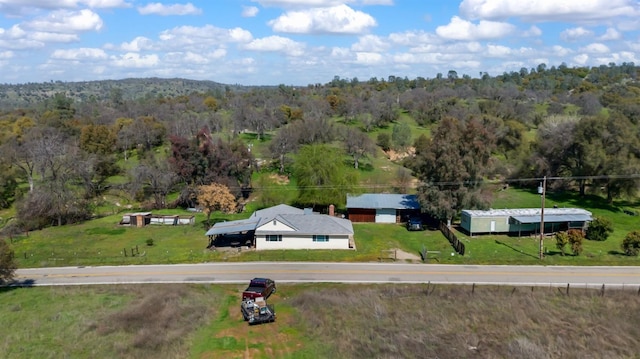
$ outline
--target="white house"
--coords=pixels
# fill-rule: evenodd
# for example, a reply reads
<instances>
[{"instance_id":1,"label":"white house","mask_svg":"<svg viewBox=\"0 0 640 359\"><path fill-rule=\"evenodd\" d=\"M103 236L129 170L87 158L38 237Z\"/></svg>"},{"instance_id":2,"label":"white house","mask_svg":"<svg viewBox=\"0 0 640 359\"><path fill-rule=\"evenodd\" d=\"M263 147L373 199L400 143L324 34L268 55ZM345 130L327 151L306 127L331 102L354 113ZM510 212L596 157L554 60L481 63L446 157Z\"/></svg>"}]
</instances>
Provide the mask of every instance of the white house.
<instances>
[{"instance_id":1,"label":"white house","mask_svg":"<svg viewBox=\"0 0 640 359\"><path fill-rule=\"evenodd\" d=\"M333 216L315 213L308 209L303 210L283 204L254 212L250 219L217 223L205 234L211 237L213 236L243 233L252 238L252 243L256 250L285 249L351 249L355 248L353 237L354 233L351 221Z\"/></svg>"}]
</instances>

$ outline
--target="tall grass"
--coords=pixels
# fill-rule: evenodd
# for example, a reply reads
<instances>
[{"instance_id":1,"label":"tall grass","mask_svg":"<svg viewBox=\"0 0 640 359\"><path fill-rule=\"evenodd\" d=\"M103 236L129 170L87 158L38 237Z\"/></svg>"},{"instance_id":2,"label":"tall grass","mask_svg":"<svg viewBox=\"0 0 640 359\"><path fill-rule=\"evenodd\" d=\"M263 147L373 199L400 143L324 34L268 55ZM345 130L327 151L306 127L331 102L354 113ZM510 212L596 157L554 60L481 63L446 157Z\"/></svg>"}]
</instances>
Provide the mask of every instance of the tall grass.
<instances>
[{"instance_id":1,"label":"tall grass","mask_svg":"<svg viewBox=\"0 0 640 359\"><path fill-rule=\"evenodd\" d=\"M290 302L300 313L300 324L311 336L321 338L331 347L321 358L496 358L633 358L640 352L640 328L636 324L640 317L640 302L634 292L611 292L602 297L598 291L574 290L568 294L554 289L529 288L418 286L399 285L395 286L354 286L305 291Z\"/></svg>"},{"instance_id":2,"label":"tall grass","mask_svg":"<svg viewBox=\"0 0 640 359\"><path fill-rule=\"evenodd\" d=\"M278 317L275 323L249 327L239 312L239 296L243 286L233 285L144 285L5 288L0 290L0 352L4 358L315 358L635 358L640 351L640 303L637 290L591 290L571 288L462 286L392 284L370 285L315 284L280 284L276 295L268 300L275 306Z\"/></svg>"}]
</instances>

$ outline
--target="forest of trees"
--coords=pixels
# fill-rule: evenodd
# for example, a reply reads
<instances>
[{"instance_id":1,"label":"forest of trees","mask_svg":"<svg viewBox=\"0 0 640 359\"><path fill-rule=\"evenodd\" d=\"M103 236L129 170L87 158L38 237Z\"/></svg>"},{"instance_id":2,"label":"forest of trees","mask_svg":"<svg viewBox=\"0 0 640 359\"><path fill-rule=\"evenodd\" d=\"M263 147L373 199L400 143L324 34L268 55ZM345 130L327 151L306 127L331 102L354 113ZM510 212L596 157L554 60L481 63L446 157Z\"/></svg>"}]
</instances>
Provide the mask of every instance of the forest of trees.
<instances>
[{"instance_id":1,"label":"forest of trees","mask_svg":"<svg viewBox=\"0 0 640 359\"><path fill-rule=\"evenodd\" d=\"M140 85L131 91L131 82L103 82L104 92L83 93L77 84L55 84L59 90L52 96L41 96L42 85L3 85L0 118L0 207L16 206L16 219L2 228L5 232L29 230L91 219L106 194L121 196L146 208L196 207L202 186L217 184L226 187L238 200L261 190L251 182L256 171L292 176L299 189L297 204L316 206L344 203L346 194L356 190L362 165L382 151L405 152L411 154L398 162L406 170L398 171L398 181L406 184L411 175L418 180L417 192L426 212L438 219L450 220L463 208L485 208L491 202L485 183L489 181L523 183L543 176L554 177L551 189L572 189L584 195L597 187L609 200L637 194L640 177L640 68L631 63L588 68L548 67L544 64L496 76L480 73L477 79L451 71L431 79L394 77L364 80L336 77L328 83L304 86L242 87L217 85L207 90L192 80L193 90L172 96L163 95L177 91L161 90L162 80L139 80L153 85L153 92ZM242 135L248 133L268 149L258 159ZM30 101L15 101L15 93L21 93ZM177 80L166 80L165 86L175 86Z\"/></svg>"}]
</instances>

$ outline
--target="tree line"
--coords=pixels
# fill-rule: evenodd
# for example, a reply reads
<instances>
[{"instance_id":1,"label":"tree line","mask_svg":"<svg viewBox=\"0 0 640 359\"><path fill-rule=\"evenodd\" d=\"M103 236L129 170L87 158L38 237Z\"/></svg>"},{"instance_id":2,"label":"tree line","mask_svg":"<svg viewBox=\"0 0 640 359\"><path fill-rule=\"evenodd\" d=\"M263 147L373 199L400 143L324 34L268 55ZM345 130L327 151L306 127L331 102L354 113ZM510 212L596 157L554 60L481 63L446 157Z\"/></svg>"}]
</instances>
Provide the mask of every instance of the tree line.
<instances>
[{"instance_id":1,"label":"tree line","mask_svg":"<svg viewBox=\"0 0 640 359\"><path fill-rule=\"evenodd\" d=\"M266 205L281 200L263 183L257 187L253 177L258 171L291 176L298 186L297 202L302 205L321 206L344 203L347 192L357 192L364 162L370 171L374 155L392 150L406 153L396 181L405 184L412 177L419 181L418 194L426 212L438 219L451 220L463 208L486 208L492 199L486 180L510 182L547 176L560 178L550 184L555 189L577 189L582 195L603 190L608 200L637 194L640 167L640 97L639 68L629 63L577 68L540 66L495 76L480 72L479 77L460 76L453 70L433 78L344 79L337 76L327 84L244 88L228 87L169 96L141 92L138 97L125 97L112 82L111 92L100 97L61 91L30 105L3 109L0 118L0 207L16 206L16 219L2 228L5 233L77 222L91 218L107 193L140 203L144 208L189 207L198 205L202 185L223 184L237 200L259 190ZM247 142L247 137L265 148L258 158Z\"/></svg>"}]
</instances>

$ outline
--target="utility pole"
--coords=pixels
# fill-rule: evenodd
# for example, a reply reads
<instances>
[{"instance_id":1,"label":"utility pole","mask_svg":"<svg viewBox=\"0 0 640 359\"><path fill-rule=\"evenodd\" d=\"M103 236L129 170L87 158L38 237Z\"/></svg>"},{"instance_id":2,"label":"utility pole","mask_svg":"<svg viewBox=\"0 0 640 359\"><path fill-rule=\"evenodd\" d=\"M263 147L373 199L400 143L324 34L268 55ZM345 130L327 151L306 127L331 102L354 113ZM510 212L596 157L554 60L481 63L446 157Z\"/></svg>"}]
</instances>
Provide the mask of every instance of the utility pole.
<instances>
[{"instance_id":1,"label":"utility pole","mask_svg":"<svg viewBox=\"0 0 640 359\"><path fill-rule=\"evenodd\" d=\"M537 191L541 194L541 210L540 229L539 252L539 259L544 259L544 210L545 206L546 184L546 176L544 176L543 181Z\"/></svg>"}]
</instances>

